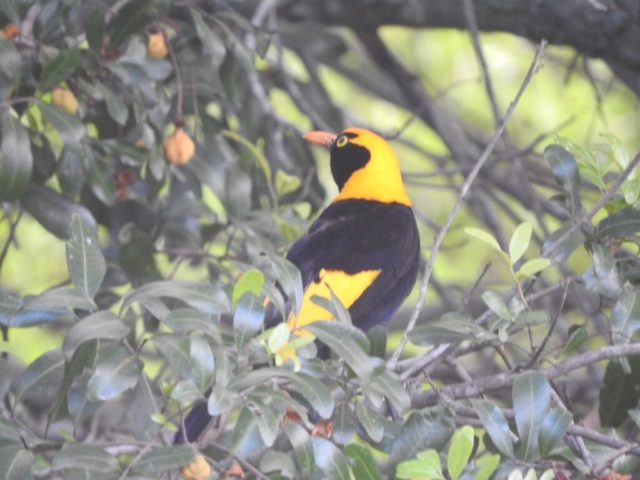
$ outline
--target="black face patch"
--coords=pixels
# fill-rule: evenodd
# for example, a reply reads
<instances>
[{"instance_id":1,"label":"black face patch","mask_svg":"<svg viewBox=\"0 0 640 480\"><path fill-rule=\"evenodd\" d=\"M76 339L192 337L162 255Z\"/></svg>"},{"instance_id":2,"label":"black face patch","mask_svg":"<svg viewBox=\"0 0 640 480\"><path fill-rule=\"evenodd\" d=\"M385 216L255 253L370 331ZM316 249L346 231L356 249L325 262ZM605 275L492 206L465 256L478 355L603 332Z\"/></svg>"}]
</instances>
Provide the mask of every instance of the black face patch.
<instances>
[{"instance_id":1,"label":"black face patch","mask_svg":"<svg viewBox=\"0 0 640 480\"><path fill-rule=\"evenodd\" d=\"M371 156L370 151L366 148L350 142L341 147L335 145L331 148L330 155L330 163L332 175L340 191L352 174L356 171L364 167L368 162ZM345 133L344 135L351 139L356 138L358 135L351 133Z\"/></svg>"}]
</instances>

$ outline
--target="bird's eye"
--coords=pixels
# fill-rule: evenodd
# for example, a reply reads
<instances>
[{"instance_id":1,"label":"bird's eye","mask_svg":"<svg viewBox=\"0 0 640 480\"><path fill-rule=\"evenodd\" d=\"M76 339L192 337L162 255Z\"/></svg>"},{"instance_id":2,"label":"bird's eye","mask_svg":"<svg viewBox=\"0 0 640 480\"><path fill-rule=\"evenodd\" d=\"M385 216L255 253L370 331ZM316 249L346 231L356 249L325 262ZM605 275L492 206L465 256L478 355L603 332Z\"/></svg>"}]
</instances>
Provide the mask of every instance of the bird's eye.
<instances>
[{"instance_id":1,"label":"bird's eye","mask_svg":"<svg viewBox=\"0 0 640 480\"><path fill-rule=\"evenodd\" d=\"M349 140L347 136L346 135L342 135L336 140L335 144L337 147L341 147L345 146L348 142Z\"/></svg>"}]
</instances>

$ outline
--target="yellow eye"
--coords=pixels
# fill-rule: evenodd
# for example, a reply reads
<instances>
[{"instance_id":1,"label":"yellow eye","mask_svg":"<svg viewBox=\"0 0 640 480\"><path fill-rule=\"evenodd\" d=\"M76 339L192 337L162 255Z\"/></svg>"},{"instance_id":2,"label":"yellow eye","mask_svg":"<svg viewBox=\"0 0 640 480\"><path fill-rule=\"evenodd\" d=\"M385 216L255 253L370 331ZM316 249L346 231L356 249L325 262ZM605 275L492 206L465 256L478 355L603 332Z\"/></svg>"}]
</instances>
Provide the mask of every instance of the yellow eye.
<instances>
[{"instance_id":1,"label":"yellow eye","mask_svg":"<svg viewBox=\"0 0 640 480\"><path fill-rule=\"evenodd\" d=\"M341 147L345 146L348 142L348 137L344 135L342 136L341 136L336 140L335 144L337 147Z\"/></svg>"}]
</instances>

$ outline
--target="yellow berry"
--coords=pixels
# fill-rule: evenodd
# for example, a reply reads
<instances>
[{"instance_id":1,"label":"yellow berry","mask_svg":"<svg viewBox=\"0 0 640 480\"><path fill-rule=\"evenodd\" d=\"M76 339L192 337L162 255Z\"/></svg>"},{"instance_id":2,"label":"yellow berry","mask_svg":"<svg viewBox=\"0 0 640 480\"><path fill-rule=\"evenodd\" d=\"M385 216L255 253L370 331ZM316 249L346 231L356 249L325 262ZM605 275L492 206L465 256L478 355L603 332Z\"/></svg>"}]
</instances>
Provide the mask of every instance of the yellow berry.
<instances>
[{"instance_id":1,"label":"yellow berry","mask_svg":"<svg viewBox=\"0 0 640 480\"><path fill-rule=\"evenodd\" d=\"M171 135L165 139L163 144L165 157L170 163L180 165L187 163L191 158L195 151L195 145L193 141L184 131L182 127L177 127Z\"/></svg>"},{"instance_id":2,"label":"yellow berry","mask_svg":"<svg viewBox=\"0 0 640 480\"><path fill-rule=\"evenodd\" d=\"M163 32L149 33L148 44L148 56L154 58L165 58L168 52Z\"/></svg>"},{"instance_id":3,"label":"yellow berry","mask_svg":"<svg viewBox=\"0 0 640 480\"><path fill-rule=\"evenodd\" d=\"M211 472L211 467L205 459L201 454L196 454L193 461L189 464L184 466L180 469L181 476L186 480L204 480L208 478Z\"/></svg>"},{"instance_id":4,"label":"yellow berry","mask_svg":"<svg viewBox=\"0 0 640 480\"><path fill-rule=\"evenodd\" d=\"M52 95L52 102L56 105L62 108L66 111L71 114L75 114L78 109L78 102L74 94L69 89L62 87L57 86L53 88Z\"/></svg>"}]
</instances>

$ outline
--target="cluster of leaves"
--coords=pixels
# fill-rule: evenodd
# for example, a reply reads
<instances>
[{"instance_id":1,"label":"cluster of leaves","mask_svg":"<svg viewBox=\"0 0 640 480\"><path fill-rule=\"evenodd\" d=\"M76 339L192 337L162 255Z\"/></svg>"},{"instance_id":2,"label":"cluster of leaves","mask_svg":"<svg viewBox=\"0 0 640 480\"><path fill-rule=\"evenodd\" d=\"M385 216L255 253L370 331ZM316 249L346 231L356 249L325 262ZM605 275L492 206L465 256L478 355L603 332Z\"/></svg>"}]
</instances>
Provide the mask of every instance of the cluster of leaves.
<instances>
[{"instance_id":1,"label":"cluster of leaves","mask_svg":"<svg viewBox=\"0 0 640 480\"><path fill-rule=\"evenodd\" d=\"M67 261L70 283L31 297L0 291L1 352L20 358L10 340L13 329L44 325L61 331L62 347L44 353L18 374L11 368L0 368L0 392L5 400L0 419L0 479L63 476L67 478L157 477L192 462L198 449L214 466L213 479L239 463L240 471L259 478L372 478L424 476L435 478L549 478L548 460L564 459L585 475L589 469L563 439L571 426L571 412L553 403L550 383L535 369L554 354L570 356L587 349L586 339L602 338L614 345L626 346L640 326L635 255L640 219L635 208L640 192L640 179L632 170L605 205L606 215L594 224L583 206L583 197L601 198L631 161L625 149L611 136L604 147L581 147L562 140L544 152L562 194L551 199L565 214L545 240L539 258L523 260L535 233L531 221L517 225L506 249L487 232L470 228L467 233L491 246L508 265L514 294L503 295L492 289L480 295L488 309L476 322L457 312L411 331L410 340L417 345L461 344L475 349L509 347L520 331L553 333L556 320L529 298L529 287L539 274L585 245L593 263L578 280L596 299L610 329L603 333L588 319L572 327L557 347L531 346L530 358L511 386L512 415L490 400L471 400L468 413L485 428L481 450L469 426L455 431L459 403L412 409L417 393L405 390L405 375L386 366L387 332L382 326L365 333L351 326L348 312L336 300L316 299L338 322L318 322L307 329L313 336L294 338L285 324L264 332L265 299L283 313L286 305L276 280L294 310L302 298L299 273L276 252L286 243L296 239L325 196L314 174L312 156L300 139L298 128L271 106L270 97L282 98L282 92L319 126L339 131L342 119L320 82L294 80L282 67L285 48L295 49L305 62L314 57L367 87L373 94L405 107L407 99L355 62L345 66L337 61L347 48L344 40L330 31L289 23L278 32L269 2L230 4L226 2L175 3L158 0L115 2L103 12L78 1L0 2L1 21L17 26L17 36L0 35L0 194L12 238L26 212L42 226L67 242ZM640 398L640 362L634 357L609 362L600 395L602 425L616 427L640 416L633 409ZM201 445L170 445L189 407L203 401L219 419L211 438ZM598 461L615 458L617 471L632 471L636 464L607 446L587 445ZM162 145L176 134L194 140L175 163ZM328 362L316 358L314 339L320 340L334 355ZM205 281L197 283L174 279L185 266ZM319 432L317 419L331 426ZM167 54L155 43L164 38Z\"/></svg>"}]
</instances>

